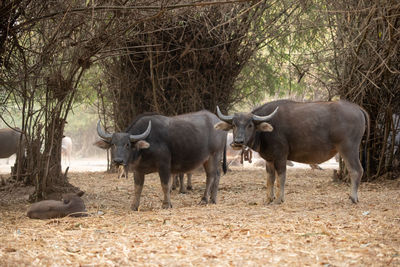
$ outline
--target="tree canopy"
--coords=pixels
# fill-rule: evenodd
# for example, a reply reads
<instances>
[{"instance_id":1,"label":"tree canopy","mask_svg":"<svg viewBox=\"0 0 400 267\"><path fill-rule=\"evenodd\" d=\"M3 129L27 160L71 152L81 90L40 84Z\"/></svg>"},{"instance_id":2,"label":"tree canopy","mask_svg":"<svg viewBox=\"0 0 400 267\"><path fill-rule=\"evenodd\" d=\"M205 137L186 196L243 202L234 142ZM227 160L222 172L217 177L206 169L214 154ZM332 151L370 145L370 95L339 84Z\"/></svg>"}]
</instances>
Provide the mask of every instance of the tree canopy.
<instances>
[{"instance_id":1,"label":"tree canopy","mask_svg":"<svg viewBox=\"0 0 400 267\"><path fill-rule=\"evenodd\" d=\"M27 158L21 152L13 173L18 180L37 185L34 199L40 199L57 184L67 183L60 164L61 141L66 122L75 103L96 103L102 121L116 130L123 130L137 114L148 111L171 115L203 109L214 111L217 104L225 111L253 106L272 98L288 98L300 100L328 100L342 98L358 103L368 111L371 117L371 134L366 153L369 161L367 174L368 180L398 170L399 153L396 154L394 138L398 130L395 119L400 113L399 102L399 31L400 5L394 1L314 1L294 0L272 1L249 1L243 0L196 2L174 0L154 1L60 1L10 0L1 2L0 37L0 117L7 126L19 126L27 139ZM16 109L21 117L16 120Z\"/></svg>"}]
</instances>

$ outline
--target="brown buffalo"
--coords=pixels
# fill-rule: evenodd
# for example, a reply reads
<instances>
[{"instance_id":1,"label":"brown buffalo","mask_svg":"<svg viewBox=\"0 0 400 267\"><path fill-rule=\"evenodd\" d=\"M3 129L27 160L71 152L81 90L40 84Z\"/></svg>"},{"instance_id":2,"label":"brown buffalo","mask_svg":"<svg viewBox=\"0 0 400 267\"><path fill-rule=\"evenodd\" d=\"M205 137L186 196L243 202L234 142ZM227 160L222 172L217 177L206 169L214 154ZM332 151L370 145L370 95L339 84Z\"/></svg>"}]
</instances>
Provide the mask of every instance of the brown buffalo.
<instances>
[{"instance_id":1,"label":"brown buffalo","mask_svg":"<svg viewBox=\"0 0 400 267\"><path fill-rule=\"evenodd\" d=\"M314 102L304 103L287 100L279 100L265 104L249 113L237 113L229 116L223 115L217 106L218 117L224 122L215 123L215 128L227 131L233 129L233 141L231 147L238 149L247 146L258 152L262 158L266 160L267 180L267 201L272 202L274 198L274 186L276 172L279 178L280 191L278 192L276 202L281 204L284 200L284 187L286 176L286 160L309 164L319 164L331 158L337 153L341 155L345 162L351 178L351 199L354 203L358 203L358 189L363 173L363 169L359 159L359 146L367 125L367 139L369 134L369 117L366 111L357 105L346 101L328 102Z\"/></svg>"}]
</instances>

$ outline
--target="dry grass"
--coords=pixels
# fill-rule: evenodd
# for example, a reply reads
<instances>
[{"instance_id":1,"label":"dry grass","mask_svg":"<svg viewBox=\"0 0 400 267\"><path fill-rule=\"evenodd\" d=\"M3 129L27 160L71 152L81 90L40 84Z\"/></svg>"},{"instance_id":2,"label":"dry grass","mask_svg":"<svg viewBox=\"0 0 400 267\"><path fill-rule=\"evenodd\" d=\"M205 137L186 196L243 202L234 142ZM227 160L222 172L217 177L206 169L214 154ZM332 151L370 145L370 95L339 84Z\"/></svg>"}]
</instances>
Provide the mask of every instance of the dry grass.
<instances>
[{"instance_id":1,"label":"dry grass","mask_svg":"<svg viewBox=\"0 0 400 267\"><path fill-rule=\"evenodd\" d=\"M95 214L86 218L67 218L52 220L30 220L25 215L28 204L24 199L27 190L19 189L11 193L0 192L0 266L94 265L99 266L154 266L158 265L179 266L196 265L217 266L268 265L313 266L317 265L332 266L400 266L400 180L361 184L359 205L350 204L348 185L333 183L331 179L331 170L318 171L294 169L289 170L285 203L281 205L265 205L265 171L259 169L251 170L236 169L220 179L219 205L198 206L204 185L203 173L195 174L193 178L194 191L182 196L174 191L172 198L174 209L161 210L162 191L157 175L149 175L145 181L140 212L133 212L129 210L133 192L133 180L116 179L116 174L92 173L70 173L70 181L86 192L84 198L89 212Z\"/></svg>"}]
</instances>

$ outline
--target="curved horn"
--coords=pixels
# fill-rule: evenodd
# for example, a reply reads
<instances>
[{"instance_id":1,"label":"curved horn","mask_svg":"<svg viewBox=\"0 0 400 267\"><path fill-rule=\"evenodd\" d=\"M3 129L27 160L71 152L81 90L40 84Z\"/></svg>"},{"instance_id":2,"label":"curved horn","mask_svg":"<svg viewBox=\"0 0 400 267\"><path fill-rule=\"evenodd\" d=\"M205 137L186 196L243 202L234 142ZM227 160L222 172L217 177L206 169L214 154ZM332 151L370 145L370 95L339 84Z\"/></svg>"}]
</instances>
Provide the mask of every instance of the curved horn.
<instances>
[{"instance_id":1,"label":"curved horn","mask_svg":"<svg viewBox=\"0 0 400 267\"><path fill-rule=\"evenodd\" d=\"M100 123L100 119L97 124L97 132L100 137L105 140L111 140L112 136L113 135L102 130Z\"/></svg>"},{"instance_id":2,"label":"curved horn","mask_svg":"<svg viewBox=\"0 0 400 267\"><path fill-rule=\"evenodd\" d=\"M136 135L130 135L130 141L133 142L134 142L145 139L150 133L151 129L151 119L148 124L148 126L146 130L142 134Z\"/></svg>"},{"instance_id":3,"label":"curved horn","mask_svg":"<svg viewBox=\"0 0 400 267\"><path fill-rule=\"evenodd\" d=\"M219 118L223 121L228 122L232 122L233 116L234 115L223 115L220 110L218 106L216 107L217 109L217 114Z\"/></svg>"},{"instance_id":4,"label":"curved horn","mask_svg":"<svg viewBox=\"0 0 400 267\"><path fill-rule=\"evenodd\" d=\"M253 114L253 121L257 121L259 122L266 121L272 118L276 113L279 107L275 107L277 108L270 114L266 116L260 116Z\"/></svg>"}]
</instances>

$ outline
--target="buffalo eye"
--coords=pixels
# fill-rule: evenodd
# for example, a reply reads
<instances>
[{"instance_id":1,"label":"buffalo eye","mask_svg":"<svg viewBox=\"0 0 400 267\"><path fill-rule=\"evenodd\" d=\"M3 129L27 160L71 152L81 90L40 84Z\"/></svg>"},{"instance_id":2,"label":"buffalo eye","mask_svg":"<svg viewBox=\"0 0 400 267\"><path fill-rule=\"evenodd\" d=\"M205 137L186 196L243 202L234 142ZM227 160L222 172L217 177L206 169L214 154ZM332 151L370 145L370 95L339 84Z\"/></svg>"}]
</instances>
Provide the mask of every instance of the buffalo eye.
<instances>
[{"instance_id":1,"label":"buffalo eye","mask_svg":"<svg viewBox=\"0 0 400 267\"><path fill-rule=\"evenodd\" d=\"M250 124L246 127L249 129L251 129L253 126L253 124Z\"/></svg>"},{"instance_id":2,"label":"buffalo eye","mask_svg":"<svg viewBox=\"0 0 400 267\"><path fill-rule=\"evenodd\" d=\"M129 149L128 148L130 147L128 142L125 146L125 148Z\"/></svg>"}]
</instances>

